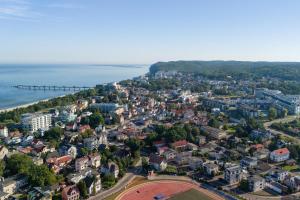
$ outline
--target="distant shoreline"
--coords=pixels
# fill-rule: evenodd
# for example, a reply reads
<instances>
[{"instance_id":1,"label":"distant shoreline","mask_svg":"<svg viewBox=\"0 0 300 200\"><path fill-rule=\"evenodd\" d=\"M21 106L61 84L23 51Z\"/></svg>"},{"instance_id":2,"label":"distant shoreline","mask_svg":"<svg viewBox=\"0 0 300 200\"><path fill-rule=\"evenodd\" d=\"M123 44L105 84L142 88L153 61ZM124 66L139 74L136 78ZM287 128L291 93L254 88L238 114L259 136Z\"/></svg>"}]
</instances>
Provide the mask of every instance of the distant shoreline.
<instances>
[{"instance_id":1,"label":"distant shoreline","mask_svg":"<svg viewBox=\"0 0 300 200\"><path fill-rule=\"evenodd\" d=\"M12 111L16 109L22 108L26 108L33 105L37 104L41 102L46 102L50 100L51 99L44 99L42 100L37 101L30 103L28 103L16 106L13 107L0 109L0 113L8 112Z\"/></svg>"},{"instance_id":2,"label":"distant shoreline","mask_svg":"<svg viewBox=\"0 0 300 200\"><path fill-rule=\"evenodd\" d=\"M47 102L53 99L68 96L66 95L76 94L74 93L68 93L70 94L61 95L56 97L44 99L36 101L29 103L27 103L16 106L8 108L5 108L1 109L0 107L0 113L3 113L13 111L17 109L24 108L26 108L33 105L43 102Z\"/></svg>"}]
</instances>

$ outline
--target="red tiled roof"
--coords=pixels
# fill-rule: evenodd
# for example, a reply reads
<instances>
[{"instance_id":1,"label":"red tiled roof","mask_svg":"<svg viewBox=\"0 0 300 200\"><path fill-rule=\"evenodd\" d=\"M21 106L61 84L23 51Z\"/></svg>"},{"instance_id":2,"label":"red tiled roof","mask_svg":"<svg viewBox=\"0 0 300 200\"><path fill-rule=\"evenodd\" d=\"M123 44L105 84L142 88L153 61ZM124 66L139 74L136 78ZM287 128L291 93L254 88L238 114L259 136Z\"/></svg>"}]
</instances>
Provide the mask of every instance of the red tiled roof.
<instances>
[{"instance_id":1,"label":"red tiled roof","mask_svg":"<svg viewBox=\"0 0 300 200\"><path fill-rule=\"evenodd\" d=\"M24 148L20 148L17 150L21 153L27 154L31 152L33 149L33 148L29 146Z\"/></svg>"},{"instance_id":2,"label":"red tiled roof","mask_svg":"<svg viewBox=\"0 0 300 200\"><path fill-rule=\"evenodd\" d=\"M66 156L58 157L58 158L56 157L47 159L47 160L46 162L50 164L54 164L59 165L63 163L67 163L72 161L73 158L71 156L67 155Z\"/></svg>"},{"instance_id":3,"label":"red tiled roof","mask_svg":"<svg viewBox=\"0 0 300 200\"><path fill-rule=\"evenodd\" d=\"M79 129L80 132L84 132L86 130L91 129L89 125L82 125L84 126L80 126Z\"/></svg>"},{"instance_id":4,"label":"red tiled roof","mask_svg":"<svg viewBox=\"0 0 300 200\"><path fill-rule=\"evenodd\" d=\"M57 162L62 163L64 163L72 161L72 157L68 155L66 156L64 156L57 158Z\"/></svg>"},{"instance_id":5,"label":"red tiled roof","mask_svg":"<svg viewBox=\"0 0 300 200\"><path fill-rule=\"evenodd\" d=\"M283 148L279 149L272 151L277 155L282 155L290 153L288 149L286 148Z\"/></svg>"},{"instance_id":6,"label":"red tiled roof","mask_svg":"<svg viewBox=\"0 0 300 200\"><path fill-rule=\"evenodd\" d=\"M173 143L172 142L172 146L176 148L176 147L180 147L185 146L189 143L185 140L180 140L178 141L177 141Z\"/></svg>"},{"instance_id":7,"label":"red tiled roof","mask_svg":"<svg viewBox=\"0 0 300 200\"><path fill-rule=\"evenodd\" d=\"M159 141L154 141L153 144L156 145L161 145L165 144L165 142L161 140Z\"/></svg>"}]
</instances>

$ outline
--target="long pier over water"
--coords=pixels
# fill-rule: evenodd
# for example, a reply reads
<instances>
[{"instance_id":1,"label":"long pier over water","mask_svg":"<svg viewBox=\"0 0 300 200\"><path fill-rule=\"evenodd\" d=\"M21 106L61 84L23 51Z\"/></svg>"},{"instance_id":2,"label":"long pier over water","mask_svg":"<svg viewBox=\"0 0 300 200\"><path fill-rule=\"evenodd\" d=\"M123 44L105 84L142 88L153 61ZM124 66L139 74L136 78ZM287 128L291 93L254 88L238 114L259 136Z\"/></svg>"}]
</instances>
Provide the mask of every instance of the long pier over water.
<instances>
[{"instance_id":1,"label":"long pier over water","mask_svg":"<svg viewBox=\"0 0 300 200\"><path fill-rule=\"evenodd\" d=\"M94 87L80 86L63 86L45 85L16 85L12 87L19 89L32 90L43 90L60 91L78 91L91 89Z\"/></svg>"}]
</instances>

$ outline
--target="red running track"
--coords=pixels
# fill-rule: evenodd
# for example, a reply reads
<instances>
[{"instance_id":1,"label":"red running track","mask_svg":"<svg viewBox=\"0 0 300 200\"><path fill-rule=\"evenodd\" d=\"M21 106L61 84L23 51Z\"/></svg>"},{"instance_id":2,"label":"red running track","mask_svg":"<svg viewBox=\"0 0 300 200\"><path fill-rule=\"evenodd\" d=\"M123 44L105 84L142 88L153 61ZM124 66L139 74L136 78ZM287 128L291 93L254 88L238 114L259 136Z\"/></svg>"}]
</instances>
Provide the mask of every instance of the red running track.
<instances>
[{"instance_id":1,"label":"red running track","mask_svg":"<svg viewBox=\"0 0 300 200\"><path fill-rule=\"evenodd\" d=\"M156 181L154 182L150 182L135 186L135 187L131 188L119 195L116 199L117 200L153 200L155 196L160 195L164 195L164 197L168 198L176 194L184 192L189 190L193 188L201 192L214 200L224 200L221 197L209 191L200 188L200 187L190 183L177 181Z\"/></svg>"}]
</instances>

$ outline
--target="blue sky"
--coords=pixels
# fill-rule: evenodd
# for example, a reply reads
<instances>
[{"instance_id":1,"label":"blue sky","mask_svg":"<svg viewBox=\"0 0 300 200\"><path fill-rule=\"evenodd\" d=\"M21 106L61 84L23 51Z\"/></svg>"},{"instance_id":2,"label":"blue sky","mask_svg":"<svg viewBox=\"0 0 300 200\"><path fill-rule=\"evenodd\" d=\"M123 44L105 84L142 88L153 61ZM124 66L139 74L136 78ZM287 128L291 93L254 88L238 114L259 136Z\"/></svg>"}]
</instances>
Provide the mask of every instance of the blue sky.
<instances>
[{"instance_id":1,"label":"blue sky","mask_svg":"<svg viewBox=\"0 0 300 200\"><path fill-rule=\"evenodd\" d=\"M0 63L127 63L142 63L149 64L157 61L180 60L258 60L281 61L300 61L300 0L294 0L71 0L0 0Z\"/></svg>"}]
</instances>

